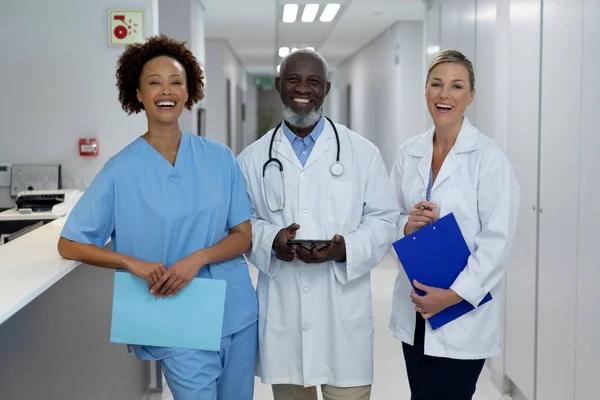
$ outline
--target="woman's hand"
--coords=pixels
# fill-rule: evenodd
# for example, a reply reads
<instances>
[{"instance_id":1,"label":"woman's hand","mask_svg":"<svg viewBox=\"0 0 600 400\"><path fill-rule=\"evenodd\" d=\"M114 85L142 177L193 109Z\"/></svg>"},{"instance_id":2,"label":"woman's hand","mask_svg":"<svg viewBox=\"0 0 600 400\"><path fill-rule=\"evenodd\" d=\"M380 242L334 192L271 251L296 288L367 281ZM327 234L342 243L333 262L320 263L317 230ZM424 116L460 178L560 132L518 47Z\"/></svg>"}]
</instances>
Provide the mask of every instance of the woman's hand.
<instances>
[{"instance_id":1,"label":"woman's hand","mask_svg":"<svg viewBox=\"0 0 600 400\"><path fill-rule=\"evenodd\" d=\"M176 294L195 277L200 269L204 264L197 262L198 256L194 257L187 257L171 265L162 276L150 289L150 293L155 295L157 297L164 297L173 296Z\"/></svg>"},{"instance_id":2,"label":"woman's hand","mask_svg":"<svg viewBox=\"0 0 600 400\"><path fill-rule=\"evenodd\" d=\"M426 225L440 218L440 215L432 211L437 208L437 205L431 202L425 201L419 201L413 208L410 212L408 220L404 228L404 235L406 236L420 229Z\"/></svg>"},{"instance_id":3,"label":"woman's hand","mask_svg":"<svg viewBox=\"0 0 600 400\"><path fill-rule=\"evenodd\" d=\"M129 261L126 269L134 275L147 281L150 286L155 285L165 273L167 271L165 267L162 263L153 262L149 262L136 259L131 259L133 260Z\"/></svg>"},{"instance_id":4,"label":"woman's hand","mask_svg":"<svg viewBox=\"0 0 600 400\"><path fill-rule=\"evenodd\" d=\"M421 313L424 319L428 319L447 308L456 304L463 300L457 293L449 289L443 289L426 286L415 280L413 281L414 287L426 293L422 296L417 294L415 290L412 291L410 296L417 312Z\"/></svg>"}]
</instances>

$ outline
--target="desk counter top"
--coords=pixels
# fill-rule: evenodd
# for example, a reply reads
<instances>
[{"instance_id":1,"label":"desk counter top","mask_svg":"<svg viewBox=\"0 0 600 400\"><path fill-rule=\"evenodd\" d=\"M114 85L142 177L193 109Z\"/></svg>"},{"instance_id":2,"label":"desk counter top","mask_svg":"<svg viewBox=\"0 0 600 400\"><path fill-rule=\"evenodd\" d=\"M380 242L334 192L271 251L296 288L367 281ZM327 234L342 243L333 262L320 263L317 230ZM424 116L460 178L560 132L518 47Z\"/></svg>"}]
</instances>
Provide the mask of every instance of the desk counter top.
<instances>
[{"instance_id":1,"label":"desk counter top","mask_svg":"<svg viewBox=\"0 0 600 400\"><path fill-rule=\"evenodd\" d=\"M60 234L67 217L62 217L46 224L19 238L4 245L0 246L0 279L2 286L0 293L0 325L8 319L79 265L79 262L64 259L58 254L57 245Z\"/></svg>"}]
</instances>

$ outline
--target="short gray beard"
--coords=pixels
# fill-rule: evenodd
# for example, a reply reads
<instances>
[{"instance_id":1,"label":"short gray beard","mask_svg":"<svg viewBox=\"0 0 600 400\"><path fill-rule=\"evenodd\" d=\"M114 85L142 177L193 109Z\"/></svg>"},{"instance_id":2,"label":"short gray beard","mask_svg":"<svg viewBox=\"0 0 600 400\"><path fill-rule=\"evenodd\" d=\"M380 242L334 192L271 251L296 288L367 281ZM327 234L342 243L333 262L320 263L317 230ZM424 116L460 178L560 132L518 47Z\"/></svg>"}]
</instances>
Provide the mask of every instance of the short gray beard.
<instances>
[{"instance_id":1,"label":"short gray beard","mask_svg":"<svg viewBox=\"0 0 600 400\"><path fill-rule=\"evenodd\" d=\"M321 119L323 111L323 105L318 110L314 109L307 114L299 114L293 111L291 107L284 105L283 113L283 117L286 122L290 125L297 128L305 129L317 124L320 119Z\"/></svg>"}]
</instances>

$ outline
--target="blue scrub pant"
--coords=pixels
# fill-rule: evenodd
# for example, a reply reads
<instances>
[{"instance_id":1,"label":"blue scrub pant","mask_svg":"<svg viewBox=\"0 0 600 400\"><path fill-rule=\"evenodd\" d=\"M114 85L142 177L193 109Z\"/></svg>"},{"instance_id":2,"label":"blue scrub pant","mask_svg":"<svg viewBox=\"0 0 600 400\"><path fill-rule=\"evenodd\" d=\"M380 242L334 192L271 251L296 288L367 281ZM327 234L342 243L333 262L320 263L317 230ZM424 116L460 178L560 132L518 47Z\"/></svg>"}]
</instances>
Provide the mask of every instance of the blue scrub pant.
<instances>
[{"instance_id":1,"label":"blue scrub pant","mask_svg":"<svg viewBox=\"0 0 600 400\"><path fill-rule=\"evenodd\" d=\"M256 322L241 331L229 336L222 338L221 350L217 352L194 350L189 350L177 355L161 360L163 371L170 389L175 400L252 400L254 390L254 379L257 345L257 324Z\"/></svg>"}]
</instances>

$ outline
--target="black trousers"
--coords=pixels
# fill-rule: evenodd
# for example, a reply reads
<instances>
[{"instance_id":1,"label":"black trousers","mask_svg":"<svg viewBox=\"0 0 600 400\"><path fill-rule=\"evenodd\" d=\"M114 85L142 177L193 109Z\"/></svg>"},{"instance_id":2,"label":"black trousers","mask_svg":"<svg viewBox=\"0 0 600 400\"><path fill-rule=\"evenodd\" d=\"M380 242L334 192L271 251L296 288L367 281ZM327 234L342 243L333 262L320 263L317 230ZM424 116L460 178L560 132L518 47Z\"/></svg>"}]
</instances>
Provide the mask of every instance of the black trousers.
<instances>
[{"instance_id":1,"label":"black trousers","mask_svg":"<svg viewBox=\"0 0 600 400\"><path fill-rule=\"evenodd\" d=\"M403 342L403 350L411 392L411 400L471 400L476 388L476 383L484 365L485 360L462 360L429 356L424 354L425 321L418 312L413 347Z\"/></svg>"}]
</instances>

